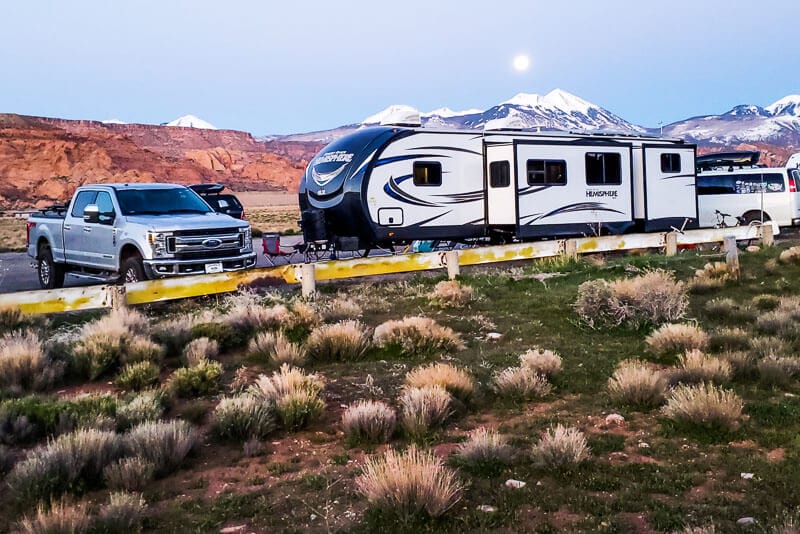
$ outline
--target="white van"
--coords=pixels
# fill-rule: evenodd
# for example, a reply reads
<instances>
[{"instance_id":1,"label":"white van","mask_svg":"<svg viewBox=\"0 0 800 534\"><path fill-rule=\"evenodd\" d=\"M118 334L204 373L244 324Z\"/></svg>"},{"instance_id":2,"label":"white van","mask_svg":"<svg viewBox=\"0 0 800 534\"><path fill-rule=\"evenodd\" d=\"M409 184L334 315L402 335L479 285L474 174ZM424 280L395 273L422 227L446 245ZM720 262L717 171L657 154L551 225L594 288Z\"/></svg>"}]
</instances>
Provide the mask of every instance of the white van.
<instances>
[{"instance_id":1,"label":"white van","mask_svg":"<svg viewBox=\"0 0 800 534\"><path fill-rule=\"evenodd\" d=\"M780 227L800 225L800 196L797 192L797 186L800 181L800 169L787 167L773 168L757 166L759 151L750 152L716 153L697 157L697 178L698 210L701 227L730 226L771 220Z\"/></svg>"}]
</instances>

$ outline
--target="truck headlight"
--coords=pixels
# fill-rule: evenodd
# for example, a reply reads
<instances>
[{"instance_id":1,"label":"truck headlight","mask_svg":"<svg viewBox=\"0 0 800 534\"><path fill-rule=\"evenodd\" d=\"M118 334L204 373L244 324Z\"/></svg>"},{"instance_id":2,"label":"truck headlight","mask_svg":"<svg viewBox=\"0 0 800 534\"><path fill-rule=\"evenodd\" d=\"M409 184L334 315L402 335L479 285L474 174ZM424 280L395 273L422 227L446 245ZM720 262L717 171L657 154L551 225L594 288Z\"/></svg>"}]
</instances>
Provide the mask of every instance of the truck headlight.
<instances>
[{"instance_id":1,"label":"truck headlight","mask_svg":"<svg viewBox=\"0 0 800 534\"><path fill-rule=\"evenodd\" d=\"M151 247L154 257L165 257L169 255L167 247L167 238L169 234L161 232L147 232L147 240Z\"/></svg>"},{"instance_id":2,"label":"truck headlight","mask_svg":"<svg viewBox=\"0 0 800 534\"><path fill-rule=\"evenodd\" d=\"M240 228L241 238L242 250L252 250L252 231L250 225L244 228Z\"/></svg>"}]
</instances>

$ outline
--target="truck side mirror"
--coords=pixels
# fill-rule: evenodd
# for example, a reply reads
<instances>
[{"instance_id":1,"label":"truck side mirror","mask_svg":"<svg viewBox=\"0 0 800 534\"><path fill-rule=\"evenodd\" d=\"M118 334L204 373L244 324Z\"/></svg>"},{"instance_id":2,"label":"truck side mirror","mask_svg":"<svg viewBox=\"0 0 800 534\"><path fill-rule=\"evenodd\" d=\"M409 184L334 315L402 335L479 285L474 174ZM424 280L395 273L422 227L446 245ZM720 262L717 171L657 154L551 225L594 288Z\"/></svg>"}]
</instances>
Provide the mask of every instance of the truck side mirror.
<instances>
[{"instance_id":1,"label":"truck side mirror","mask_svg":"<svg viewBox=\"0 0 800 534\"><path fill-rule=\"evenodd\" d=\"M90 204L84 208L83 217L84 222L89 223L95 223L99 222L100 213L97 205Z\"/></svg>"}]
</instances>

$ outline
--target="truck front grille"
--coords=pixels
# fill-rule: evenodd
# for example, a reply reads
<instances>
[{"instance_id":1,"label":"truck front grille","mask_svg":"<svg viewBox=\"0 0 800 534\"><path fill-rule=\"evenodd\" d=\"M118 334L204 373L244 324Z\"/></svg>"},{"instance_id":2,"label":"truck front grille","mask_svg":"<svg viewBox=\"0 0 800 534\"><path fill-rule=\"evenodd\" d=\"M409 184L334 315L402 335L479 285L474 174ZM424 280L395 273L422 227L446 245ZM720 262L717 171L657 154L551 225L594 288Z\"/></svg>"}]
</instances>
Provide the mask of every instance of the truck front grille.
<instances>
[{"instance_id":1,"label":"truck front grille","mask_svg":"<svg viewBox=\"0 0 800 534\"><path fill-rule=\"evenodd\" d=\"M226 229L224 233L215 230L193 231L193 235L187 235L183 232L178 232L167 238L167 249L169 253L175 254L178 259L201 258L219 258L237 254L244 245L244 234L238 232L232 233L230 229Z\"/></svg>"}]
</instances>

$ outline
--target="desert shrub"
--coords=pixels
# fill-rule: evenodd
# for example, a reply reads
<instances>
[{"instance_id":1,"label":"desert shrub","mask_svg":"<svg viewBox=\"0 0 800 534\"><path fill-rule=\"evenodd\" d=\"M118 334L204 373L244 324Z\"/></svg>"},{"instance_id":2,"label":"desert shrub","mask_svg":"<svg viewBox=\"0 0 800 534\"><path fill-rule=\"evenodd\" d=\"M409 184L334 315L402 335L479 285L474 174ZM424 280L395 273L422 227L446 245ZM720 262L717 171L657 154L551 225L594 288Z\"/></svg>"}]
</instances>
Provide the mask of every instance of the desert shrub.
<instances>
[{"instance_id":1,"label":"desert shrub","mask_svg":"<svg viewBox=\"0 0 800 534\"><path fill-rule=\"evenodd\" d=\"M346 439L350 445L383 443L390 439L396 427L396 413L389 405L382 401L362 400L349 406L342 415L342 425Z\"/></svg>"},{"instance_id":2,"label":"desert shrub","mask_svg":"<svg viewBox=\"0 0 800 534\"><path fill-rule=\"evenodd\" d=\"M732 371L735 376L742 376L751 372L755 367L757 361L753 353L746 351L725 351L717 356L730 364Z\"/></svg>"},{"instance_id":3,"label":"desert shrub","mask_svg":"<svg viewBox=\"0 0 800 534\"><path fill-rule=\"evenodd\" d=\"M292 312L288 320L283 326L284 330L296 332L306 332L311 330L317 326L322 322L322 318L315 308L306 302L298 301L292 305Z\"/></svg>"},{"instance_id":4,"label":"desert shrub","mask_svg":"<svg viewBox=\"0 0 800 534\"><path fill-rule=\"evenodd\" d=\"M0 309L0 334L10 333L19 330L38 329L46 325L47 321L41 316L24 314L19 307L13 306L2 306Z\"/></svg>"},{"instance_id":5,"label":"desert shrub","mask_svg":"<svg viewBox=\"0 0 800 534\"><path fill-rule=\"evenodd\" d=\"M131 427L146 421L156 421L162 417L164 410L163 404L164 400L163 392L152 390L150 391L145 391L135 396L129 401L117 407L117 425L119 429L123 430Z\"/></svg>"},{"instance_id":6,"label":"desert shrub","mask_svg":"<svg viewBox=\"0 0 800 534\"><path fill-rule=\"evenodd\" d=\"M363 314L363 310L361 306L352 299L341 296L337 297L323 304L320 308L320 313L323 319L328 322L336 322L349 319L356 320L360 318Z\"/></svg>"},{"instance_id":7,"label":"desert shrub","mask_svg":"<svg viewBox=\"0 0 800 534\"><path fill-rule=\"evenodd\" d=\"M66 492L83 490L97 484L106 465L120 457L123 451L118 437L114 432L89 429L62 435L44 445L39 446L31 450L25 459L17 464L8 476L8 483L17 497L25 501L32 501L57 497Z\"/></svg>"},{"instance_id":8,"label":"desert shrub","mask_svg":"<svg viewBox=\"0 0 800 534\"><path fill-rule=\"evenodd\" d=\"M528 349L528 350L519 357L520 367L526 368L537 374L548 378L554 376L560 372L562 368L562 359L558 354L550 350L538 348Z\"/></svg>"},{"instance_id":9,"label":"desert shrub","mask_svg":"<svg viewBox=\"0 0 800 534\"><path fill-rule=\"evenodd\" d=\"M661 373L653 370L644 362L636 360L624 360L618 365L608 383L607 387L610 398L617 403L642 408L652 407L661 404L664 399L667 384L665 379Z\"/></svg>"},{"instance_id":10,"label":"desert shrub","mask_svg":"<svg viewBox=\"0 0 800 534\"><path fill-rule=\"evenodd\" d=\"M459 462L474 469L494 471L500 466L510 464L513 459L514 453L513 449L508 443L505 437L492 430L481 427L470 433L469 438L458 446L456 453Z\"/></svg>"},{"instance_id":11,"label":"desert shrub","mask_svg":"<svg viewBox=\"0 0 800 534\"><path fill-rule=\"evenodd\" d=\"M4 475L7 472L13 467L14 461L14 457L9 448L4 445L0 444L0 476Z\"/></svg>"},{"instance_id":12,"label":"desert shrub","mask_svg":"<svg viewBox=\"0 0 800 534\"><path fill-rule=\"evenodd\" d=\"M217 342L220 351L223 352L238 348L246 345L251 335L252 331L248 329L237 328L228 323L220 322L206 322L193 325L191 332L193 340L204 337Z\"/></svg>"},{"instance_id":13,"label":"desert shrub","mask_svg":"<svg viewBox=\"0 0 800 534\"><path fill-rule=\"evenodd\" d=\"M707 293L723 287L733 277L726 262L711 262L706 264L703 268L696 271L694 277L689 286L692 293Z\"/></svg>"},{"instance_id":14,"label":"desert shrub","mask_svg":"<svg viewBox=\"0 0 800 534\"><path fill-rule=\"evenodd\" d=\"M302 427L321 416L324 409L324 402L318 397L323 387L323 383L317 376L304 374L302 370L283 364L280 369L270 376L260 375L256 381L248 390L249 394L263 401L274 405L277 415L285 429L295 430Z\"/></svg>"},{"instance_id":15,"label":"desert shrub","mask_svg":"<svg viewBox=\"0 0 800 534\"><path fill-rule=\"evenodd\" d=\"M729 351L746 350L750 348L750 342L751 334L740 328L722 328L722 329L712 332L708 341L708 348L712 351L716 352Z\"/></svg>"},{"instance_id":16,"label":"desert shrub","mask_svg":"<svg viewBox=\"0 0 800 534\"><path fill-rule=\"evenodd\" d=\"M800 358L794 357L783 357L769 356L760 360L757 365L762 382L768 385L785 385L789 383L790 379L800 377Z\"/></svg>"},{"instance_id":17,"label":"desert shrub","mask_svg":"<svg viewBox=\"0 0 800 534\"><path fill-rule=\"evenodd\" d=\"M765 337L750 337L750 346L754 359L760 359L768 357L780 357L788 352L788 347L786 342L782 338L771 336Z\"/></svg>"},{"instance_id":18,"label":"desert shrub","mask_svg":"<svg viewBox=\"0 0 800 534\"><path fill-rule=\"evenodd\" d=\"M405 379L405 383L408 387L415 388L420 388L428 386L441 386L454 397L463 402L468 402L476 388L475 382L471 375L463 369L459 368L447 363L435 363L425 366L418 367L407 374Z\"/></svg>"},{"instance_id":19,"label":"desert shrub","mask_svg":"<svg viewBox=\"0 0 800 534\"><path fill-rule=\"evenodd\" d=\"M115 379L115 384L122 389L127 390L138 391L154 385L158 383L159 379L160 370L159 366L149 361L143 361L136 363L127 365L122 368Z\"/></svg>"},{"instance_id":20,"label":"desert shrub","mask_svg":"<svg viewBox=\"0 0 800 534\"><path fill-rule=\"evenodd\" d=\"M205 337L199 337L188 342L182 351L181 360L186 366L193 366L203 360L214 360L219 354L219 344L216 340Z\"/></svg>"},{"instance_id":21,"label":"desert shrub","mask_svg":"<svg viewBox=\"0 0 800 534\"><path fill-rule=\"evenodd\" d=\"M158 323L154 328L152 335L154 340L163 346L167 354L173 356L179 355L187 344L192 340L192 328L196 323L193 317L184 315Z\"/></svg>"},{"instance_id":22,"label":"desert shrub","mask_svg":"<svg viewBox=\"0 0 800 534\"><path fill-rule=\"evenodd\" d=\"M593 280L585 282L579 286L577 300L574 306L580 318L592 328L607 325L614 326L625 324L637 327L643 324L658 324L677 321L684 317L688 306L687 288L682 282L676 281L673 274L662 270L653 270L639 276L610 282L603 280Z\"/></svg>"},{"instance_id":23,"label":"desert shrub","mask_svg":"<svg viewBox=\"0 0 800 534\"><path fill-rule=\"evenodd\" d=\"M788 264L795 263L800 263L800 246L794 246L781 252L778 259L780 263Z\"/></svg>"},{"instance_id":24,"label":"desert shrub","mask_svg":"<svg viewBox=\"0 0 800 534\"><path fill-rule=\"evenodd\" d=\"M264 439L275 430L276 426L274 407L270 402L248 395L243 396L223 398L216 407L212 415L211 429L213 434L220 439L229 439L243 441L253 438Z\"/></svg>"},{"instance_id":25,"label":"desert shrub","mask_svg":"<svg viewBox=\"0 0 800 534\"><path fill-rule=\"evenodd\" d=\"M276 334L270 331L256 333L254 338L250 340L247 351L248 355L259 360L270 361L276 344L277 336Z\"/></svg>"},{"instance_id":26,"label":"desert shrub","mask_svg":"<svg viewBox=\"0 0 800 534\"><path fill-rule=\"evenodd\" d=\"M30 517L24 517L17 525L17 532L24 534L83 534L89 531L91 524L91 516L84 505L68 505L61 501L53 502L49 508L40 503L34 516Z\"/></svg>"},{"instance_id":27,"label":"desert shrub","mask_svg":"<svg viewBox=\"0 0 800 534\"><path fill-rule=\"evenodd\" d=\"M122 362L131 361L139 361L146 358L155 358L154 353L158 352L160 358L160 350L142 338L150 327L147 318L139 312L126 308L114 309L107 315L86 324L81 328L78 340L72 351L72 364L74 372L91 380L95 380Z\"/></svg>"},{"instance_id":28,"label":"desert shrub","mask_svg":"<svg viewBox=\"0 0 800 534\"><path fill-rule=\"evenodd\" d=\"M689 350L679 357L679 361L678 368L671 371L671 377L674 382L685 383L697 383L706 381L720 383L725 382L730 379L732 372L731 364L724 359L706 355L700 350Z\"/></svg>"},{"instance_id":29,"label":"desert shrub","mask_svg":"<svg viewBox=\"0 0 800 534\"><path fill-rule=\"evenodd\" d=\"M462 307L468 304L473 299L473 288L466 285L462 285L458 280L445 280L437 283L430 297L431 302L437 305L445 307Z\"/></svg>"},{"instance_id":30,"label":"desert shrub","mask_svg":"<svg viewBox=\"0 0 800 534\"><path fill-rule=\"evenodd\" d=\"M543 467L559 467L577 464L587 460L590 456L590 452L584 434L576 428L568 427L559 424L555 427L547 430L536 445L532 449L532 457L534 464Z\"/></svg>"},{"instance_id":31,"label":"desert shrub","mask_svg":"<svg viewBox=\"0 0 800 534\"><path fill-rule=\"evenodd\" d=\"M726 319L740 322L751 321L754 317L754 313L748 306L740 304L730 298L716 298L709 301L705 304L705 309L710 315L720 319Z\"/></svg>"},{"instance_id":32,"label":"desert shrub","mask_svg":"<svg viewBox=\"0 0 800 534\"><path fill-rule=\"evenodd\" d=\"M147 506L145 501L140 494L121 491L116 491L109 494L109 502L101 506L100 510L94 522L93 530L107 533L140 532Z\"/></svg>"},{"instance_id":33,"label":"desert shrub","mask_svg":"<svg viewBox=\"0 0 800 534\"><path fill-rule=\"evenodd\" d=\"M800 326L797 322L797 318L792 310L780 308L759 315L756 320L756 328L759 332L771 335L775 335L785 339L793 340L800 337Z\"/></svg>"},{"instance_id":34,"label":"desert shrub","mask_svg":"<svg viewBox=\"0 0 800 534\"><path fill-rule=\"evenodd\" d=\"M167 475L177 469L182 463L186 457L199 443L199 435L190 424L179 420L174 420L166 422L144 422L134 427L123 436L123 445L130 456L137 456L153 464L155 477Z\"/></svg>"},{"instance_id":35,"label":"desert shrub","mask_svg":"<svg viewBox=\"0 0 800 534\"><path fill-rule=\"evenodd\" d=\"M525 367L510 367L495 372L492 379L492 387L498 395L505 397L512 397L526 399L533 399L545 397L550 393L552 388L546 377L537 373L532 369Z\"/></svg>"},{"instance_id":36,"label":"desert shrub","mask_svg":"<svg viewBox=\"0 0 800 534\"><path fill-rule=\"evenodd\" d=\"M649 349L653 354L660 355L671 353L678 353L697 349L702 350L707 346L709 335L696 325L667 323L662 325L644 339Z\"/></svg>"},{"instance_id":37,"label":"desert shrub","mask_svg":"<svg viewBox=\"0 0 800 534\"><path fill-rule=\"evenodd\" d=\"M457 478L455 471L444 466L441 460L432 453L419 450L413 445L403 452L389 450L380 458L374 458L367 461L360 476L356 480L357 491L366 497L371 506L388 513L395 514L405 519L424 513L432 517L439 517L453 507L461 498L463 491L463 486Z\"/></svg>"},{"instance_id":38,"label":"desert shrub","mask_svg":"<svg viewBox=\"0 0 800 534\"><path fill-rule=\"evenodd\" d=\"M321 326L312 331L307 340L305 346L306 353L310 359L318 361L348 361L360 359L365 355L370 345L369 335L364 325L358 321L346 320L338 323Z\"/></svg>"},{"instance_id":39,"label":"desert shrub","mask_svg":"<svg viewBox=\"0 0 800 534\"><path fill-rule=\"evenodd\" d=\"M41 341L35 333L28 331L15 331L10 333L3 334L0 338L0 391L7 389L17 392L21 391L42 390L50 387L61 379L64 369L62 362L51 361L46 355Z\"/></svg>"},{"instance_id":40,"label":"desert shrub","mask_svg":"<svg viewBox=\"0 0 800 534\"><path fill-rule=\"evenodd\" d=\"M443 426L445 422L452 414L452 397L442 386L427 386L422 388L409 387L404 389L399 399L402 412L401 419L404 430L413 439L420 439L426 437L432 431Z\"/></svg>"},{"instance_id":41,"label":"desert shrub","mask_svg":"<svg viewBox=\"0 0 800 534\"><path fill-rule=\"evenodd\" d=\"M175 371L170 378L167 385L168 389L176 396L186 398L209 395L215 393L219 390L223 369L222 365L218 362L203 359L199 361L193 366L180 368Z\"/></svg>"},{"instance_id":42,"label":"desert shrub","mask_svg":"<svg viewBox=\"0 0 800 534\"><path fill-rule=\"evenodd\" d=\"M134 335L125 342L123 349L119 357L119 364L128 364L142 362L160 363L164 355L164 348L147 337L139 335Z\"/></svg>"},{"instance_id":43,"label":"desert shrub","mask_svg":"<svg viewBox=\"0 0 800 534\"><path fill-rule=\"evenodd\" d=\"M780 299L773 295L764 294L753 297L752 304L757 310L762 311L771 311L777 308L780 304Z\"/></svg>"},{"instance_id":44,"label":"desert shrub","mask_svg":"<svg viewBox=\"0 0 800 534\"><path fill-rule=\"evenodd\" d=\"M107 486L112 490L141 491L154 479L155 468L154 464L138 456L123 458L105 467L103 471L103 476Z\"/></svg>"},{"instance_id":45,"label":"desert shrub","mask_svg":"<svg viewBox=\"0 0 800 534\"><path fill-rule=\"evenodd\" d=\"M464 344L459 335L448 327L440 325L434 320L429 318L416 316L417 317L406 317L401 320L393 320L387 321L376 327L373 338L376 344L381 347L395 346L404 354L409 355L426 355L441 351L447 352L464 348Z\"/></svg>"},{"instance_id":46,"label":"desert shrub","mask_svg":"<svg viewBox=\"0 0 800 534\"><path fill-rule=\"evenodd\" d=\"M704 383L697 385L681 385L675 388L667 400L662 412L666 417L679 423L694 425L708 428L726 430L734 429L738 426L743 407L743 402L734 391L720 389L712 384Z\"/></svg>"},{"instance_id":47,"label":"desert shrub","mask_svg":"<svg viewBox=\"0 0 800 534\"><path fill-rule=\"evenodd\" d=\"M280 331L275 337L274 344L269 355L271 362L277 365L281 365L287 363L300 366L306 361L306 348L303 346L288 340Z\"/></svg>"}]
</instances>

